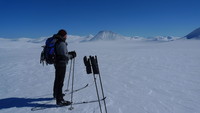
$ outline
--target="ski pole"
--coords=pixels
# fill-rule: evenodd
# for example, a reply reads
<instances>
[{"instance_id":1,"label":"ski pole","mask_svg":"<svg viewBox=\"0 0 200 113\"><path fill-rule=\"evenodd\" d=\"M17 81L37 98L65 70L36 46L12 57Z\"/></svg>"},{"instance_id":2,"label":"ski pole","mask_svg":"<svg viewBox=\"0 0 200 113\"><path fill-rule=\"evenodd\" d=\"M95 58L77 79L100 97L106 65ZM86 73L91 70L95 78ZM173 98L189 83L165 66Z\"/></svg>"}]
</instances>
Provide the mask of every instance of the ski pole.
<instances>
[{"instance_id":1,"label":"ski pole","mask_svg":"<svg viewBox=\"0 0 200 113\"><path fill-rule=\"evenodd\" d=\"M71 70L72 66L72 59L70 62L70 67L68 79L67 88L65 91L69 91L69 85L71 73L72 68Z\"/></svg>"},{"instance_id":2,"label":"ski pole","mask_svg":"<svg viewBox=\"0 0 200 113\"><path fill-rule=\"evenodd\" d=\"M96 88L97 95L99 104L100 110L101 113L102 113L101 102L100 104L100 99L98 91L98 87L97 86L95 74L93 74L94 79Z\"/></svg>"},{"instance_id":3,"label":"ski pole","mask_svg":"<svg viewBox=\"0 0 200 113\"><path fill-rule=\"evenodd\" d=\"M73 92L74 80L74 72L75 62L75 58L73 59L73 63L72 76L72 89L71 98L71 102L72 104L73 102ZM75 108L73 108L71 103L71 107L70 106L69 110L73 110Z\"/></svg>"},{"instance_id":4,"label":"ski pole","mask_svg":"<svg viewBox=\"0 0 200 113\"><path fill-rule=\"evenodd\" d=\"M92 67L94 80L96 89L96 91L98 99L100 110L101 113L102 113L102 111L100 99L98 88L95 75L96 74L100 73L99 72L98 68L97 67L97 62L95 62L95 58L92 56L89 57L90 61L90 66Z\"/></svg>"},{"instance_id":5,"label":"ski pole","mask_svg":"<svg viewBox=\"0 0 200 113\"><path fill-rule=\"evenodd\" d=\"M103 86L101 78L100 71L99 72L99 78L101 86L102 94L103 98L105 98L104 93ZM105 99L104 100L103 99L104 103L106 113L107 113L107 109ZM98 65L98 63L97 56L95 56L97 64ZM98 67L97 65L98 71L99 69L99 65Z\"/></svg>"}]
</instances>

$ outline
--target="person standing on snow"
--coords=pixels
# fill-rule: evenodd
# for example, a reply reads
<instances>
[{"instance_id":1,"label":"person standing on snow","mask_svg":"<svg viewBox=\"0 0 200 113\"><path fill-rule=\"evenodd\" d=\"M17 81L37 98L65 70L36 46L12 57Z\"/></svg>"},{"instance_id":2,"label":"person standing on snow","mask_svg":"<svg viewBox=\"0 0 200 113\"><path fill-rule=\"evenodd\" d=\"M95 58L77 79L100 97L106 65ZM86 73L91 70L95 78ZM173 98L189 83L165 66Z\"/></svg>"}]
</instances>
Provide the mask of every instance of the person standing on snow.
<instances>
[{"instance_id":1,"label":"person standing on snow","mask_svg":"<svg viewBox=\"0 0 200 113\"><path fill-rule=\"evenodd\" d=\"M71 52L68 52L66 38L67 40L67 32L63 29L62 29L58 31L58 33L53 36L53 37L57 39L57 41L55 45L56 60L54 64L55 70L55 78L53 92L53 96L56 100L56 104L60 106L66 106L71 104L71 102L69 101L64 100L63 97L64 96L62 92L63 85L66 71L66 65L67 65L69 60L74 58L76 57L76 53L75 51Z\"/></svg>"}]
</instances>

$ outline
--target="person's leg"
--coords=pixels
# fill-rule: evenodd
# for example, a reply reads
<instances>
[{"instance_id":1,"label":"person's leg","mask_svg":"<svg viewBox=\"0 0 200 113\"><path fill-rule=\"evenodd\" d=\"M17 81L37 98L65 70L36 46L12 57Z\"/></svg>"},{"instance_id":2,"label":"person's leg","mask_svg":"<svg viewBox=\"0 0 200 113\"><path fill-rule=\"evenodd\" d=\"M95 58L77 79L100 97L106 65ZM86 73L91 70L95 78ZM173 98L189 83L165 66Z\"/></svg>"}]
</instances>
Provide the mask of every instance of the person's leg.
<instances>
[{"instance_id":1,"label":"person's leg","mask_svg":"<svg viewBox=\"0 0 200 113\"><path fill-rule=\"evenodd\" d=\"M53 91L53 97L56 98L57 96L58 88L59 80L60 72L59 74L60 70L58 66L54 66L55 68L55 77Z\"/></svg>"},{"instance_id":2,"label":"person's leg","mask_svg":"<svg viewBox=\"0 0 200 113\"><path fill-rule=\"evenodd\" d=\"M63 100L62 87L63 89L65 75L66 71L66 66L61 66L63 67L57 67L58 74L57 79L58 80L57 83L57 94L56 92L57 96L56 97L58 101L61 100Z\"/></svg>"}]
</instances>

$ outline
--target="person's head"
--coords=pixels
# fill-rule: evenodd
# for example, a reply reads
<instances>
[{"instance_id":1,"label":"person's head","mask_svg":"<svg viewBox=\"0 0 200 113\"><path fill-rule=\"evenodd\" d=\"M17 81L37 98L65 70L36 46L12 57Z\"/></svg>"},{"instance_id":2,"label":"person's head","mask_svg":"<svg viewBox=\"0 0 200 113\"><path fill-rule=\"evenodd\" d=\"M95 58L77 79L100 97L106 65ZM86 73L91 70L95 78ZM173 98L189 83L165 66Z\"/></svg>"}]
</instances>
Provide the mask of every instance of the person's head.
<instances>
[{"instance_id":1,"label":"person's head","mask_svg":"<svg viewBox=\"0 0 200 113\"><path fill-rule=\"evenodd\" d=\"M60 29L57 34L58 35L59 35L63 38L67 38L67 31L63 30L65 29Z\"/></svg>"}]
</instances>

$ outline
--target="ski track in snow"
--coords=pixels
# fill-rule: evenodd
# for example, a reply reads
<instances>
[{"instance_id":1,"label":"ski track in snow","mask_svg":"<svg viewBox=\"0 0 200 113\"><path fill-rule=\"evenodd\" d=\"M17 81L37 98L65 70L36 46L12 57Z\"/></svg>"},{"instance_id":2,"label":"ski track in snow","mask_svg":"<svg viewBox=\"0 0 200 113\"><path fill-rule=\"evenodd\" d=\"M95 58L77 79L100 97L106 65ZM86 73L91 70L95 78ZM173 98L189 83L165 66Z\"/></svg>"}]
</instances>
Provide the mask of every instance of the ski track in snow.
<instances>
[{"instance_id":1,"label":"ski track in snow","mask_svg":"<svg viewBox=\"0 0 200 113\"><path fill-rule=\"evenodd\" d=\"M74 89L81 87L88 83L89 83L89 87L74 94L74 102L97 99L92 75L86 75L85 68L83 62L83 56L97 55L105 93L108 113L200 113L200 59L200 40L178 40L177 41L167 42L130 41L98 42L76 43L69 43L68 50L76 50L78 57L77 55L75 66L75 82ZM79 105L74 105L75 110L69 111L67 107L55 107L55 99L48 103L49 107L47 109L35 111L30 111L35 105L47 102L48 99L52 98L52 91L54 79L54 66L42 66L39 62L42 43L31 43L20 41L1 40L0 51L0 100L0 113L31 113L35 112L40 113L92 113L100 113L98 103L94 103ZM64 90L66 87L69 67L68 65L65 81ZM70 95L66 95L65 99L70 101Z\"/></svg>"}]
</instances>

